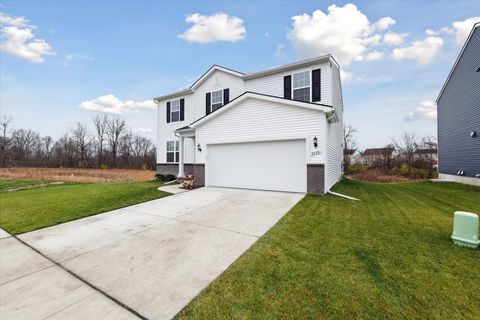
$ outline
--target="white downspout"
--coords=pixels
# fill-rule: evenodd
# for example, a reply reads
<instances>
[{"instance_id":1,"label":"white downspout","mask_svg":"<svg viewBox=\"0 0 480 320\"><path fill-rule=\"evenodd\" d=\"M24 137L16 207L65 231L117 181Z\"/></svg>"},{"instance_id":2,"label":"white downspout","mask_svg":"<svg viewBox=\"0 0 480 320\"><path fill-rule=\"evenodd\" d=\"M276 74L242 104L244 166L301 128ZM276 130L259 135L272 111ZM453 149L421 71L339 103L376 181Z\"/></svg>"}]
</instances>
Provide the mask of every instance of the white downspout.
<instances>
[{"instance_id":1,"label":"white downspout","mask_svg":"<svg viewBox=\"0 0 480 320\"><path fill-rule=\"evenodd\" d=\"M183 136L180 136L179 147L179 169L178 173L177 178L184 178L184 138Z\"/></svg>"}]
</instances>

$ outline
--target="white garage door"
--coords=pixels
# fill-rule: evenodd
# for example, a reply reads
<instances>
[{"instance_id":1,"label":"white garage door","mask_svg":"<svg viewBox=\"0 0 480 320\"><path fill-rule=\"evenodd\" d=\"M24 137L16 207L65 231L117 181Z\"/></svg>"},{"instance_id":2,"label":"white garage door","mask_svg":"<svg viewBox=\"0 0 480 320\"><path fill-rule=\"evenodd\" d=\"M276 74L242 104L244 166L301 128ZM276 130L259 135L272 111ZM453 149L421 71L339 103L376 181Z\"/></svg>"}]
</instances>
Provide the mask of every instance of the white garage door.
<instances>
[{"instance_id":1,"label":"white garage door","mask_svg":"<svg viewBox=\"0 0 480 320\"><path fill-rule=\"evenodd\" d=\"M223 144L207 145L206 182L208 186L216 186L240 188L299 192L306 192L306 160L305 140L290 140L286 141L277 141Z\"/></svg>"}]
</instances>

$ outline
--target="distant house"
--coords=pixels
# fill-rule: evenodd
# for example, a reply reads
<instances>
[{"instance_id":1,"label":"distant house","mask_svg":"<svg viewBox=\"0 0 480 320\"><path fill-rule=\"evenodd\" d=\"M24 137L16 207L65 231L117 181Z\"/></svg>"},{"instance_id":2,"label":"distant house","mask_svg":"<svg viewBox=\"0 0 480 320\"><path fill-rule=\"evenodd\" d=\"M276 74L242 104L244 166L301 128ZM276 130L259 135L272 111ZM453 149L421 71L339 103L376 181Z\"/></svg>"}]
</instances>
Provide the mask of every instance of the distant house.
<instances>
[{"instance_id":1,"label":"distant house","mask_svg":"<svg viewBox=\"0 0 480 320\"><path fill-rule=\"evenodd\" d=\"M473 28L451 70L437 98L438 120L438 144L439 178L465 183L480 185L480 23L476 23Z\"/></svg>"},{"instance_id":2,"label":"distant house","mask_svg":"<svg viewBox=\"0 0 480 320\"><path fill-rule=\"evenodd\" d=\"M384 148L369 148L364 151L361 156L361 161L363 165L366 165L372 167L376 167L383 166L386 160L388 159L392 159L393 158L393 154L395 150L394 148L386 147Z\"/></svg>"},{"instance_id":3,"label":"distant house","mask_svg":"<svg viewBox=\"0 0 480 320\"><path fill-rule=\"evenodd\" d=\"M438 166L438 156L437 149L433 148L428 148L430 149L419 149L415 150L414 156L414 160L416 161L420 160L421 161L426 161L431 162L431 163L434 168Z\"/></svg>"}]
</instances>

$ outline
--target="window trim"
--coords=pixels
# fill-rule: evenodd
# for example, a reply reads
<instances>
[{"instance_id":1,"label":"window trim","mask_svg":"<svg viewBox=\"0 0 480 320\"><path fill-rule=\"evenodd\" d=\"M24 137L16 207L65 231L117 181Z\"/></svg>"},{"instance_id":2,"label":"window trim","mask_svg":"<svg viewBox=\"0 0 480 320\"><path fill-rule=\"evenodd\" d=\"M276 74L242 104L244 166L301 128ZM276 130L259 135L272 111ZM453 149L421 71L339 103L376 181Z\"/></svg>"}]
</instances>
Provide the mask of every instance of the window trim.
<instances>
[{"instance_id":1,"label":"window trim","mask_svg":"<svg viewBox=\"0 0 480 320\"><path fill-rule=\"evenodd\" d=\"M312 102L313 98L312 87L313 87L312 78L312 71L315 69L307 69L309 70L294 72L296 73L291 73L291 99L297 101L299 101L294 99L294 91L297 90L307 88L309 88L309 100L306 102ZM308 72L309 76L309 84L310 85L301 87L295 88L294 87L294 75L297 74L302 73L306 73L304 72Z\"/></svg>"},{"instance_id":2,"label":"window trim","mask_svg":"<svg viewBox=\"0 0 480 320\"><path fill-rule=\"evenodd\" d=\"M166 157L165 160L166 163L178 163L180 147L179 144L179 140L167 140L165 146L166 146L165 153ZM173 142L174 146L174 150L172 151L168 151L168 146L169 142ZM168 161L168 155L169 153L173 153L173 160L175 161Z\"/></svg>"},{"instance_id":3,"label":"window trim","mask_svg":"<svg viewBox=\"0 0 480 320\"><path fill-rule=\"evenodd\" d=\"M221 91L221 102L222 106L218 107L220 108L215 109L215 111L222 107L223 107L224 103L224 92L225 88L221 88L223 89L220 89L208 92L210 93L210 104L209 109L210 107L210 113L212 113L214 111L212 107L213 105L213 92L216 92ZM217 102L216 104L218 104Z\"/></svg>"},{"instance_id":4,"label":"window trim","mask_svg":"<svg viewBox=\"0 0 480 320\"><path fill-rule=\"evenodd\" d=\"M175 99L177 100L173 100L169 101L170 103L170 123L181 122L181 99ZM177 111L173 111L173 102L178 102L178 109ZM175 113L178 113L178 120L174 120L173 118L173 114Z\"/></svg>"}]
</instances>

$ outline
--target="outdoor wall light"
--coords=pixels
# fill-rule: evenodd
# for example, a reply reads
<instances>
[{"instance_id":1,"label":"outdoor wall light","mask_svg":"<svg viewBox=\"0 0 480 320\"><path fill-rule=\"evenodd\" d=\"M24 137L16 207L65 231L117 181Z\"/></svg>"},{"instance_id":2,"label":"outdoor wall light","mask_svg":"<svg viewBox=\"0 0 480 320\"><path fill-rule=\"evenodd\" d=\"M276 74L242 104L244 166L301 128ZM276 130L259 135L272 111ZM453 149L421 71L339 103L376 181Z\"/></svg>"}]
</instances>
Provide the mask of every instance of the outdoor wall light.
<instances>
[{"instance_id":1,"label":"outdoor wall light","mask_svg":"<svg viewBox=\"0 0 480 320\"><path fill-rule=\"evenodd\" d=\"M476 137L477 135L477 133L474 129L472 132L471 130L470 136L472 137Z\"/></svg>"},{"instance_id":2,"label":"outdoor wall light","mask_svg":"<svg viewBox=\"0 0 480 320\"><path fill-rule=\"evenodd\" d=\"M197 149L200 153L202 150L201 145L199 144L197 144Z\"/></svg>"},{"instance_id":3,"label":"outdoor wall light","mask_svg":"<svg viewBox=\"0 0 480 320\"><path fill-rule=\"evenodd\" d=\"M316 136L313 138L313 144L316 149L318 146L318 140Z\"/></svg>"},{"instance_id":4,"label":"outdoor wall light","mask_svg":"<svg viewBox=\"0 0 480 320\"><path fill-rule=\"evenodd\" d=\"M462 176L466 175L465 174L465 171L461 170L462 171L459 171L458 170L457 175Z\"/></svg>"}]
</instances>

